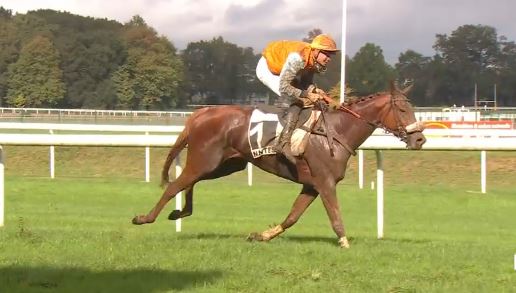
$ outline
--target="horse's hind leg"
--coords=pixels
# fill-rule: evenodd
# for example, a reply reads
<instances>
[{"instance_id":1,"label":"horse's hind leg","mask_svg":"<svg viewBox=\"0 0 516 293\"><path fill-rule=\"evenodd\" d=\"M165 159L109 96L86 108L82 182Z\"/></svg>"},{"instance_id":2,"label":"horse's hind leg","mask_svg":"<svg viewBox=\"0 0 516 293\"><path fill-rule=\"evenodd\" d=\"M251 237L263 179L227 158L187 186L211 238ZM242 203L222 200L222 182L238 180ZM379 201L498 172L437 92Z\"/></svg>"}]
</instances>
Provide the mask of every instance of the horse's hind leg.
<instances>
[{"instance_id":1,"label":"horse's hind leg","mask_svg":"<svg viewBox=\"0 0 516 293\"><path fill-rule=\"evenodd\" d=\"M308 185L303 185L303 189L296 199L292 207L290 212L286 218L281 224L264 231L261 233L251 233L247 239L251 241L253 240L262 241L268 241L279 235L292 226L296 223L304 212L317 197L318 193L314 188Z\"/></svg>"},{"instance_id":2,"label":"horse's hind leg","mask_svg":"<svg viewBox=\"0 0 516 293\"><path fill-rule=\"evenodd\" d=\"M168 217L169 220L175 220L186 217L192 215L193 211L193 184L192 186L186 189L185 192L185 203L182 209L178 210L176 209L171 212Z\"/></svg>"},{"instance_id":3,"label":"horse's hind leg","mask_svg":"<svg viewBox=\"0 0 516 293\"><path fill-rule=\"evenodd\" d=\"M235 172L245 169L247 165L247 161L241 158L233 157L235 158L230 158L225 161L213 171L203 176L202 176L201 180L208 179L213 179L221 177L226 176ZM192 215L193 209L193 191L194 185L193 185L185 190L185 202L184 206L182 210L174 210L169 214L168 219L171 220L175 220Z\"/></svg>"},{"instance_id":4,"label":"horse's hind leg","mask_svg":"<svg viewBox=\"0 0 516 293\"><path fill-rule=\"evenodd\" d=\"M174 181L169 183L167 187L163 193L160 199L153 209L146 215L140 215L133 218L132 223L138 225L142 224L153 223L165 205L178 193L183 190L192 186L196 182L197 182L200 176L196 176L195 173L185 171Z\"/></svg>"}]
</instances>

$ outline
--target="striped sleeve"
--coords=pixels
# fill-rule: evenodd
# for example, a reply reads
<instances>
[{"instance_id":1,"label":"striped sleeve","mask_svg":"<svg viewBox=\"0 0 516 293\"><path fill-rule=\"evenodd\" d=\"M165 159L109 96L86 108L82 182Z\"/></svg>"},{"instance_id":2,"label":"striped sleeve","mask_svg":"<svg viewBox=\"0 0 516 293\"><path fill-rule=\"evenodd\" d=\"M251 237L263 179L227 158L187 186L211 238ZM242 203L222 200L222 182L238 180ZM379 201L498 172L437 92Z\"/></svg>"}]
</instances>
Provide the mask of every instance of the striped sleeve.
<instances>
[{"instance_id":1,"label":"striped sleeve","mask_svg":"<svg viewBox=\"0 0 516 293\"><path fill-rule=\"evenodd\" d=\"M279 76L279 90L281 95L287 96L291 98L300 98L302 94L302 90L295 87L291 85L293 80L295 79L299 71L304 70L305 63L299 54L295 52L289 54L287 58Z\"/></svg>"}]
</instances>

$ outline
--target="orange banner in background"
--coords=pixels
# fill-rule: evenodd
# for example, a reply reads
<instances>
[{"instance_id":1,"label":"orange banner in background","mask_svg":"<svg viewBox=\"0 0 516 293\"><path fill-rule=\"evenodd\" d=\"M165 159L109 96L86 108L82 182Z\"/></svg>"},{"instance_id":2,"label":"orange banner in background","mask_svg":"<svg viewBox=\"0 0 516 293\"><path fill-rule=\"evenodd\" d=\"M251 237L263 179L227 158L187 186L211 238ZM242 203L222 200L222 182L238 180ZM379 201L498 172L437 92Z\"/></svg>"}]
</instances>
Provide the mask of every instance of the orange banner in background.
<instances>
[{"instance_id":1,"label":"orange banner in background","mask_svg":"<svg viewBox=\"0 0 516 293\"><path fill-rule=\"evenodd\" d=\"M514 125L512 120L500 120L498 121L425 121L425 127L432 129L513 129Z\"/></svg>"}]
</instances>

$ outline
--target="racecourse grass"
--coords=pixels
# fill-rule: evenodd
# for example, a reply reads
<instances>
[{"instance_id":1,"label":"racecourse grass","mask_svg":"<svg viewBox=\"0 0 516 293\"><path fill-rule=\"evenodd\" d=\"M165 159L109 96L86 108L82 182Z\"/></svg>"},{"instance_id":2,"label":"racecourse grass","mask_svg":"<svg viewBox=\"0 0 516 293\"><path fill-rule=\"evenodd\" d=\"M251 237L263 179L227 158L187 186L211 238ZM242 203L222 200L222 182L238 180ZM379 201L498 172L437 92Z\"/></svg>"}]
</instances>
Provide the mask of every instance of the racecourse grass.
<instances>
[{"instance_id":1,"label":"racecourse grass","mask_svg":"<svg viewBox=\"0 0 516 293\"><path fill-rule=\"evenodd\" d=\"M356 160L352 159L346 179L338 187L340 203L351 246L348 250L339 249L320 200L316 200L296 225L269 243L252 243L245 241L246 236L283 220L300 188L296 185L256 170L253 187L247 186L245 173L241 172L222 179L201 182L196 186L194 198L194 215L183 220L183 231L176 234L174 223L165 218L175 205L171 202L153 225L135 226L129 223L133 216L149 211L161 193L157 176L167 149L152 149L152 183L143 182L143 149L123 148L56 148L56 179L48 179L48 148L7 147L5 195L6 199L6 226L0 229L0 292L285 292L515 292L516 274L513 261L516 250L516 175L514 153L488 153L488 194L479 194L479 153L472 152L385 152L385 240L376 240L376 191L370 189L370 181L374 180L374 152L366 152L366 189L360 190L356 185Z\"/></svg>"}]
</instances>

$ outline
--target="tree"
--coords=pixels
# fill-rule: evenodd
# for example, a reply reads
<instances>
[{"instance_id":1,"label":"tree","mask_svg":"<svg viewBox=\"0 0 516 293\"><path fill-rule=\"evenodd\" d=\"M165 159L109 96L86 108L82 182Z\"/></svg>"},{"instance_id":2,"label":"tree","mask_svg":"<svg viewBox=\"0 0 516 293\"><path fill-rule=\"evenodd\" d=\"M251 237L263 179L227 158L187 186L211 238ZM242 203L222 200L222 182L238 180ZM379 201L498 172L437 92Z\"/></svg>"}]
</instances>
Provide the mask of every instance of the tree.
<instances>
[{"instance_id":1,"label":"tree","mask_svg":"<svg viewBox=\"0 0 516 293\"><path fill-rule=\"evenodd\" d=\"M207 100L203 101L210 104L233 103L238 100L243 100L253 92L265 92L266 88L260 84L255 75L255 70L256 64L260 56L254 54L252 48L241 48L234 44L227 42L220 36L209 41L204 41L189 43L187 47L182 53L183 62L185 66L187 86L186 91L191 97L202 97Z\"/></svg>"},{"instance_id":2,"label":"tree","mask_svg":"<svg viewBox=\"0 0 516 293\"><path fill-rule=\"evenodd\" d=\"M428 71L428 67L432 59L422 55L412 50L408 50L405 52L400 54L398 61L395 65L395 68L400 82L413 84L414 87L411 91L410 95L412 100L415 105L425 105L425 90L428 85L428 80L426 74Z\"/></svg>"},{"instance_id":3,"label":"tree","mask_svg":"<svg viewBox=\"0 0 516 293\"><path fill-rule=\"evenodd\" d=\"M501 37L500 46L501 55L499 62L499 70L497 71L499 78L497 83L498 87L497 103L501 106L516 106L516 83L514 82L516 79L516 44L512 41L507 41L505 37Z\"/></svg>"},{"instance_id":4,"label":"tree","mask_svg":"<svg viewBox=\"0 0 516 293\"><path fill-rule=\"evenodd\" d=\"M381 48L371 43L366 43L355 55L350 61L348 67L347 82L352 89L359 95L364 95L388 89L389 82L395 78L394 70L390 65L386 63Z\"/></svg>"},{"instance_id":5,"label":"tree","mask_svg":"<svg viewBox=\"0 0 516 293\"><path fill-rule=\"evenodd\" d=\"M309 43L311 43L314 38L318 35L319 35L323 33L321 29L317 28L315 28L308 32L308 33L307 37L303 38L302 41Z\"/></svg>"},{"instance_id":6,"label":"tree","mask_svg":"<svg viewBox=\"0 0 516 293\"><path fill-rule=\"evenodd\" d=\"M143 19L137 15L124 25L123 36L127 50L127 58L122 66L113 74L111 79L116 88L117 98L116 107L122 108L129 107L133 109L161 109L175 106L177 104L179 85L183 78L183 66L181 60L176 54L176 49L169 40L164 37L159 37L154 29L148 26Z\"/></svg>"},{"instance_id":7,"label":"tree","mask_svg":"<svg viewBox=\"0 0 516 293\"><path fill-rule=\"evenodd\" d=\"M113 72L123 63L127 54L120 37L121 23L104 19L98 19L76 15L70 13L51 10L28 11L27 16L40 20L42 25L52 34L50 38L60 54L60 66L63 72L63 80L66 86L65 98L59 103L58 107L83 108L113 108L116 94L114 86L109 80ZM42 29L32 29L35 33ZM35 20L28 22L38 24Z\"/></svg>"},{"instance_id":8,"label":"tree","mask_svg":"<svg viewBox=\"0 0 516 293\"><path fill-rule=\"evenodd\" d=\"M127 65L123 65L113 74L112 81L114 82L116 90L116 98L115 108L120 109L131 109L135 108L135 99L134 82L131 76L130 70L129 70Z\"/></svg>"},{"instance_id":9,"label":"tree","mask_svg":"<svg viewBox=\"0 0 516 293\"><path fill-rule=\"evenodd\" d=\"M62 73L59 67L59 56L57 51L49 39L41 36L37 36L30 42L22 48L19 58L16 63L9 66L8 81L9 89L7 93L7 101L9 105L17 107L50 107L56 105L59 101L63 99L65 90L62 80Z\"/></svg>"},{"instance_id":10,"label":"tree","mask_svg":"<svg viewBox=\"0 0 516 293\"><path fill-rule=\"evenodd\" d=\"M7 92L7 71L8 65L15 62L18 56L18 39L16 29L12 20L12 10L7 10L0 6L0 106Z\"/></svg>"},{"instance_id":11,"label":"tree","mask_svg":"<svg viewBox=\"0 0 516 293\"><path fill-rule=\"evenodd\" d=\"M453 98L456 103L467 104L472 104L474 91L474 85L478 84L478 94L481 96L488 96L494 83L496 83L496 69L499 67L498 62L500 55L500 45L497 40L497 35L496 31L493 27L481 25L463 25L452 32L450 36L438 34L434 47L445 64L449 75L454 82L448 89Z\"/></svg>"}]
</instances>

